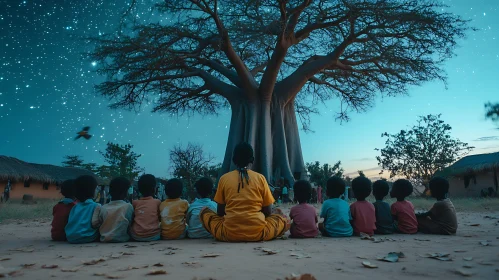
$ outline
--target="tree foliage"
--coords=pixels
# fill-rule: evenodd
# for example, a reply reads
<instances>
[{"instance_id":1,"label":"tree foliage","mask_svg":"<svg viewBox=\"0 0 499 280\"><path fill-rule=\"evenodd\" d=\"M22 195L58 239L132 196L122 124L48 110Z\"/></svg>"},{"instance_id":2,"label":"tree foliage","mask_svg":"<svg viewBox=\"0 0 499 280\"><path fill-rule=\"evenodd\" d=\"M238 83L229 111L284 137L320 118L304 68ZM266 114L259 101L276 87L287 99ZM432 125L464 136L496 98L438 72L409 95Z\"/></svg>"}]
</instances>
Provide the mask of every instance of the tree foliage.
<instances>
[{"instance_id":1,"label":"tree foliage","mask_svg":"<svg viewBox=\"0 0 499 280\"><path fill-rule=\"evenodd\" d=\"M490 102L485 104L486 114L486 118L493 120L491 121L499 122L499 103L492 103Z\"/></svg>"},{"instance_id":2,"label":"tree foliage","mask_svg":"<svg viewBox=\"0 0 499 280\"><path fill-rule=\"evenodd\" d=\"M143 171L138 165L137 161L141 155L136 153L132 151L133 145L130 144L122 145L110 142L108 142L105 152L101 152L103 157L108 166L104 165L98 168L98 173L107 176L102 176L108 178L120 176L124 177L132 181Z\"/></svg>"},{"instance_id":3,"label":"tree foliage","mask_svg":"<svg viewBox=\"0 0 499 280\"><path fill-rule=\"evenodd\" d=\"M200 177L215 175L216 179L215 171L217 166L211 165L214 160L213 156L205 154L202 146L198 144L188 143L185 147L178 145L174 146L174 148L170 150L170 162L172 165L172 175L183 180L185 185L184 186L186 190L186 195L194 199L195 195L194 184Z\"/></svg>"},{"instance_id":4,"label":"tree foliage","mask_svg":"<svg viewBox=\"0 0 499 280\"><path fill-rule=\"evenodd\" d=\"M81 168L84 163L83 159L78 155L66 155L65 157L64 155L64 160L62 163L62 164L64 167L68 167Z\"/></svg>"},{"instance_id":5,"label":"tree foliage","mask_svg":"<svg viewBox=\"0 0 499 280\"><path fill-rule=\"evenodd\" d=\"M341 165L341 161L339 161L333 165L328 164L326 163L321 165L319 161L314 162L305 164L310 176L309 181L318 185L320 185L325 188L328 179L333 176L337 176L342 177L344 171Z\"/></svg>"},{"instance_id":6,"label":"tree foliage","mask_svg":"<svg viewBox=\"0 0 499 280\"><path fill-rule=\"evenodd\" d=\"M398 133L394 134L383 133L381 137L386 137L385 147L379 150L381 155L377 157L378 163L383 169L381 173L385 170L390 171L390 177L401 176L417 181L427 187L427 183L432 176L438 171L448 166L460 158L464 156L474 148L465 143L451 137L450 133L452 128L441 119L441 115L429 115L425 116L421 116L413 127L408 130L402 130Z\"/></svg>"}]
</instances>

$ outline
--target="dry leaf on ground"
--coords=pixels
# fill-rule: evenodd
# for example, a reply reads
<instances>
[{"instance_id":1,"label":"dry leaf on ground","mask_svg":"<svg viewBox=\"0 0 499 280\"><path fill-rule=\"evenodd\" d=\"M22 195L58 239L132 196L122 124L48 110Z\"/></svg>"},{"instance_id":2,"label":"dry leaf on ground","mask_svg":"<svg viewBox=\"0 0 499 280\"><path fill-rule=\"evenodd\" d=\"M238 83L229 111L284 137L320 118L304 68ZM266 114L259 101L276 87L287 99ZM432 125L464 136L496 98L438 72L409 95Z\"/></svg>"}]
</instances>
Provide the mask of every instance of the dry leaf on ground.
<instances>
[{"instance_id":1,"label":"dry leaf on ground","mask_svg":"<svg viewBox=\"0 0 499 280\"><path fill-rule=\"evenodd\" d=\"M291 276L285 278L285 280L318 280L311 274L302 274L304 275L291 274Z\"/></svg>"},{"instance_id":2,"label":"dry leaf on ground","mask_svg":"<svg viewBox=\"0 0 499 280\"><path fill-rule=\"evenodd\" d=\"M62 259L70 259L74 257L75 256L66 256L58 255L57 258Z\"/></svg>"},{"instance_id":3,"label":"dry leaf on ground","mask_svg":"<svg viewBox=\"0 0 499 280\"><path fill-rule=\"evenodd\" d=\"M168 273L164 270L153 270L149 272L145 275L165 275Z\"/></svg>"},{"instance_id":4,"label":"dry leaf on ground","mask_svg":"<svg viewBox=\"0 0 499 280\"><path fill-rule=\"evenodd\" d=\"M214 258L222 255L220 254L205 254L200 257L205 258Z\"/></svg>"},{"instance_id":5,"label":"dry leaf on ground","mask_svg":"<svg viewBox=\"0 0 499 280\"><path fill-rule=\"evenodd\" d=\"M128 266L128 267L120 269L118 270L121 271L127 271L140 269L141 267L132 266ZM142 268L146 268L149 266L144 266L146 267L142 267Z\"/></svg>"},{"instance_id":6,"label":"dry leaf on ground","mask_svg":"<svg viewBox=\"0 0 499 280\"><path fill-rule=\"evenodd\" d=\"M492 266L495 264L491 262L482 261L478 263L478 264L486 266Z\"/></svg>"},{"instance_id":7,"label":"dry leaf on ground","mask_svg":"<svg viewBox=\"0 0 499 280\"><path fill-rule=\"evenodd\" d=\"M108 279L119 279L123 278L123 276L117 275L111 275L107 274L104 276Z\"/></svg>"},{"instance_id":8,"label":"dry leaf on ground","mask_svg":"<svg viewBox=\"0 0 499 280\"><path fill-rule=\"evenodd\" d=\"M296 258L296 259L311 258L311 256L307 254L295 253L291 253L290 256L292 256Z\"/></svg>"},{"instance_id":9,"label":"dry leaf on ground","mask_svg":"<svg viewBox=\"0 0 499 280\"><path fill-rule=\"evenodd\" d=\"M264 253L266 254L264 255L273 255L278 253L281 251L277 250L268 248L260 248L260 250Z\"/></svg>"},{"instance_id":10,"label":"dry leaf on ground","mask_svg":"<svg viewBox=\"0 0 499 280\"><path fill-rule=\"evenodd\" d=\"M51 265L42 265L41 268L46 269L54 269L60 267L57 265L53 264Z\"/></svg>"},{"instance_id":11,"label":"dry leaf on ground","mask_svg":"<svg viewBox=\"0 0 499 280\"><path fill-rule=\"evenodd\" d=\"M0 278L15 277L23 275L23 272L20 270L11 270L9 271L0 271Z\"/></svg>"},{"instance_id":12,"label":"dry leaf on ground","mask_svg":"<svg viewBox=\"0 0 499 280\"><path fill-rule=\"evenodd\" d=\"M360 235L360 239L363 240L372 240L373 238L369 235L365 233L362 233L361 231Z\"/></svg>"},{"instance_id":13,"label":"dry leaf on ground","mask_svg":"<svg viewBox=\"0 0 499 280\"><path fill-rule=\"evenodd\" d=\"M170 252L165 253L165 255L173 255L177 254L173 251L168 251Z\"/></svg>"},{"instance_id":14,"label":"dry leaf on ground","mask_svg":"<svg viewBox=\"0 0 499 280\"><path fill-rule=\"evenodd\" d=\"M430 239L418 238L414 238L414 240L419 241L432 241Z\"/></svg>"},{"instance_id":15,"label":"dry leaf on ground","mask_svg":"<svg viewBox=\"0 0 499 280\"><path fill-rule=\"evenodd\" d=\"M0 261L4 261L11 260L11 258L0 258Z\"/></svg>"},{"instance_id":16,"label":"dry leaf on ground","mask_svg":"<svg viewBox=\"0 0 499 280\"><path fill-rule=\"evenodd\" d=\"M466 268L473 268L473 265L468 264L464 264L463 267Z\"/></svg>"},{"instance_id":17,"label":"dry leaf on ground","mask_svg":"<svg viewBox=\"0 0 499 280\"><path fill-rule=\"evenodd\" d=\"M25 252L29 253L34 252L34 248L28 247L23 247L21 248L11 249L8 251L24 252Z\"/></svg>"},{"instance_id":18,"label":"dry leaf on ground","mask_svg":"<svg viewBox=\"0 0 499 280\"><path fill-rule=\"evenodd\" d=\"M161 263L157 263L151 266L157 267L161 267L165 266Z\"/></svg>"},{"instance_id":19,"label":"dry leaf on ground","mask_svg":"<svg viewBox=\"0 0 499 280\"><path fill-rule=\"evenodd\" d=\"M120 254L122 254L124 256L130 256L135 254L131 252L120 252Z\"/></svg>"},{"instance_id":20,"label":"dry leaf on ground","mask_svg":"<svg viewBox=\"0 0 499 280\"><path fill-rule=\"evenodd\" d=\"M102 262L106 261L106 259L104 258L99 258L95 259L83 262L84 265L94 265L99 263Z\"/></svg>"},{"instance_id":21,"label":"dry leaf on ground","mask_svg":"<svg viewBox=\"0 0 499 280\"><path fill-rule=\"evenodd\" d=\"M473 272L462 269L456 269L454 272L459 275L467 277L469 277L473 275Z\"/></svg>"},{"instance_id":22,"label":"dry leaf on ground","mask_svg":"<svg viewBox=\"0 0 499 280\"><path fill-rule=\"evenodd\" d=\"M467 252L467 250L457 249L459 250L454 250L454 252L458 253L462 253Z\"/></svg>"},{"instance_id":23,"label":"dry leaf on ground","mask_svg":"<svg viewBox=\"0 0 499 280\"><path fill-rule=\"evenodd\" d=\"M386 255L387 256L381 257L376 258L381 261L390 262L398 262L399 258L403 258L406 256L401 252L391 252Z\"/></svg>"},{"instance_id":24,"label":"dry leaf on ground","mask_svg":"<svg viewBox=\"0 0 499 280\"><path fill-rule=\"evenodd\" d=\"M473 226L476 227L481 225L479 224L471 224L468 226Z\"/></svg>"},{"instance_id":25,"label":"dry leaf on ground","mask_svg":"<svg viewBox=\"0 0 499 280\"><path fill-rule=\"evenodd\" d=\"M110 258L117 259L123 256L124 255L121 251L120 253L112 254L110 257Z\"/></svg>"},{"instance_id":26,"label":"dry leaf on ground","mask_svg":"<svg viewBox=\"0 0 499 280\"><path fill-rule=\"evenodd\" d=\"M82 266L77 266L79 267L69 268L61 268L61 272L76 272L82 268Z\"/></svg>"},{"instance_id":27,"label":"dry leaf on ground","mask_svg":"<svg viewBox=\"0 0 499 280\"><path fill-rule=\"evenodd\" d=\"M362 261L362 265L367 268L372 268L370 269L375 268L379 267L373 264L368 261L364 261L363 263Z\"/></svg>"},{"instance_id":28,"label":"dry leaf on ground","mask_svg":"<svg viewBox=\"0 0 499 280\"><path fill-rule=\"evenodd\" d=\"M22 264L21 266L24 268L30 268L36 265L36 263L30 263L28 264Z\"/></svg>"},{"instance_id":29,"label":"dry leaf on ground","mask_svg":"<svg viewBox=\"0 0 499 280\"><path fill-rule=\"evenodd\" d=\"M173 247L167 247L167 249L172 250L181 250L179 248Z\"/></svg>"},{"instance_id":30,"label":"dry leaf on ground","mask_svg":"<svg viewBox=\"0 0 499 280\"><path fill-rule=\"evenodd\" d=\"M134 245L126 244L123 246L126 248L135 248L138 246Z\"/></svg>"},{"instance_id":31,"label":"dry leaf on ground","mask_svg":"<svg viewBox=\"0 0 499 280\"><path fill-rule=\"evenodd\" d=\"M472 261L473 259L473 257L463 257L463 260L468 261Z\"/></svg>"},{"instance_id":32,"label":"dry leaf on ground","mask_svg":"<svg viewBox=\"0 0 499 280\"><path fill-rule=\"evenodd\" d=\"M428 253L430 254L426 254L425 257L435 259L442 261L452 261L452 257L451 259L450 254L444 253Z\"/></svg>"},{"instance_id":33,"label":"dry leaf on ground","mask_svg":"<svg viewBox=\"0 0 499 280\"><path fill-rule=\"evenodd\" d=\"M488 246L491 244L487 241L480 241L480 244L483 246Z\"/></svg>"}]
</instances>

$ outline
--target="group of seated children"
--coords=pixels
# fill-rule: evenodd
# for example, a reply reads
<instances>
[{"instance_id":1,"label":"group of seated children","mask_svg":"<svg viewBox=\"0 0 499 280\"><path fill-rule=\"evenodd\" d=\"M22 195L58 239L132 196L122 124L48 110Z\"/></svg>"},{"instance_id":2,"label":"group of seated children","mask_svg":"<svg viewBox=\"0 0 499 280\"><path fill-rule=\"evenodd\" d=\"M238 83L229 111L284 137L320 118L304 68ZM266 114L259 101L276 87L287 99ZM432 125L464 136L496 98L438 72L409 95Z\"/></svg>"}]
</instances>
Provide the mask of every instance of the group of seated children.
<instances>
[{"instance_id":1,"label":"group of seated children","mask_svg":"<svg viewBox=\"0 0 499 280\"><path fill-rule=\"evenodd\" d=\"M130 240L141 241L153 241L161 239L180 239L185 237L194 238L206 238L211 236L203 227L199 218L200 211L206 207L216 211L216 204L209 198L213 191L213 182L206 177L196 182L195 187L200 198L191 204L181 198L183 187L182 182L177 179L168 180L165 187L168 198L162 202L153 198L156 186L156 178L152 175L142 175L138 182L138 188L142 196L139 200L132 200L132 204L125 202L131 182L121 176L110 181L109 191L112 198L111 202L102 206L92 199L98 183L93 176L82 176L74 180L65 181L61 186L61 192L64 197L53 209L53 217L51 233L52 239L56 241L67 241L71 243L85 243L97 241L106 242L126 242Z\"/></svg>"},{"instance_id":2,"label":"group of seated children","mask_svg":"<svg viewBox=\"0 0 499 280\"><path fill-rule=\"evenodd\" d=\"M301 180L296 182L294 186L295 197L299 204L291 208L290 215L292 222L290 230L290 238L312 238L317 236L319 230L323 237L346 237L354 235L358 236L362 233L370 235L400 233L413 234L419 231L424 233L448 235L455 234L457 229L457 221L455 209L452 203L447 197L449 186L448 180L441 178L433 178L429 183L431 195L438 200L427 213L416 214L412 202L405 200L413 191L413 186L408 180L400 179L394 182L391 192L388 183L384 180L379 180L372 184L370 180L362 175L352 180L352 188L356 201L350 205L340 197L345 193L345 182L339 177L331 177L327 182L326 192L328 199L323 203L320 216L325 220L317 225L318 221L315 208L307 203L311 198L312 188L310 182ZM391 206L382 200L390 193L390 197L398 199ZM372 192L376 200L373 204L365 200Z\"/></svg>"},{"instance_id":3,"label":"group of seated children","mask_svg":"<svg viewBox=\"0 0 499 280\"><path fill-rule=\"evenodd\" d=\"M138 182L138 188L143 197L130 203L125 202L131 184L127 179L120 177L111 180L109 189L113 201L102 206L92 200L97 184L93 176L82 176L74 180L65 181L61 187L61 192L65 197L54 208L51 234L53 240L74 243L85 243L97 241L105 242L150 241L189 238L207 238L211 237L202 224L199 217L201 210L206 207L216 212L217 205L209 198L213 191L213 182L207 178L203 178L196 182L195 187L200 198L190 204L181 198L183 187L182 182L178 179L169 180L166 184L165 191L168 198L162 202L153 198L157 181L153 175L142 175ZM437 201L428 213L415 214L414 207L406 198L413 192L412 184L407 180L401 179L394 182L390 196L397 199L391 206L382 200L389 194L389 185L385 180L378 180L373 185L368 178L361 176L352 180L352 188L356 201L350 205L340 197L345 193L345 182L339 177L331 177L327 182L326 192L328 199L323 203L320 217L325 220L319 224L315 208L307 203L312 197L312 187L308 181L301 180L296 182L293 187L296 200L300 203L291 208L290 215L291 221L290 238L314 238L320 233L326 237L346 237L363 233L369 235L399 233L413 234L419 231L431 234L456 234L457 222L455 208L447 196L449 185L448 180L441 178L434 178L429 183L431 194ZM373 204L365 200L372 192L376 200Z\"/></svg>"}]
</instances>

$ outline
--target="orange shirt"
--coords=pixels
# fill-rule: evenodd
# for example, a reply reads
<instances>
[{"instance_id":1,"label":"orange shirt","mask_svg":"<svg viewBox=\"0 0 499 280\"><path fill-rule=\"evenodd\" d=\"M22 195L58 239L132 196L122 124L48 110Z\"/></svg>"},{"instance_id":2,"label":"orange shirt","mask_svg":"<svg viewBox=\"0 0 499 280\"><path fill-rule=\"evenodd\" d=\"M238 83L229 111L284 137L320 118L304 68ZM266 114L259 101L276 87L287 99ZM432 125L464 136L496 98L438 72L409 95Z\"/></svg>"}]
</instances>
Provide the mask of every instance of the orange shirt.
<instances>
[{"instance_id":1,"label":"orange shirt","mask_svg":"<svg viewBox=\"0 0 499 280\"><path fill-rule=\"evenodd\" d=\"M249 181L249 185L244 178L243 181L244 185L238 190L238 186L240 182L240 172L236 170L223 175L220 179L214 201L220 204L226 204L225 210L224 225L227 234L232 235L232 239L244 241L247 240L259 240L266 223L265 216L261 211L263 207L270 206L275 202L267 182L264 176L248 169Z\"/></svg>"},{"instance_id":2,"label":"orange shirt","mask_svg":"<svg viewBox=\"0 0 499 280\"><path fill-rule=\"evenodd\" d=\"M133 223L131 229L132 234L138 237L142 238L146 238L154 236L160 234L159 221L160 221L159 208L161 201L149 196L150 197L144 197L138 200L134 200L132 204L134 208L134 216Z\"/></svg>"},{"instance_id":3,"label":"orange shirt","mask_svg":"<svg viewBox=\"0 0 499 280\"><path fill-rule=\"evenodd\" d=\"M161 223L161 239L176 239L185 237L186 223L186 214L188 210L189 206L188 202L179 198L175 199L167 199L161 203L160 207Z\"/></svg>"}]
</instances>

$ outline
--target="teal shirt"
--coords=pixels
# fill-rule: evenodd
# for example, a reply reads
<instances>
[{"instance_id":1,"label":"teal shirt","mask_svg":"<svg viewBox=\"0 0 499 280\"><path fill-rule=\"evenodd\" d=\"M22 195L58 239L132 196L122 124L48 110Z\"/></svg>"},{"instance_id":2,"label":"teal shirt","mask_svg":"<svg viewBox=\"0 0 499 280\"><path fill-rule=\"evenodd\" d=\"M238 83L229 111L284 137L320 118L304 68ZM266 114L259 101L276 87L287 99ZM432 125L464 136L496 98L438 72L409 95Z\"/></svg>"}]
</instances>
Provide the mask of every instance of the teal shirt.
<instances>
[{"instance_id":1,"label":"teal shirt","mask_svg":"<svg viewBox=\"0 0 499 280\"><path fill-rule=\"evenodd\" d=\"M205 230L201 223L199 215L201 211L204 207L207 207L213 211L217 212L217 204L209 198L204 198L202 199L196 199L189 207L187 213L188 230L187 233L189 238L210 238L211 234Z\"/></svg>"},{"instance_id":2,"label":"teal shirt","mask_svg":"<svg viewBox=\"0 0 499 280\"><path fill-rule=\"evenodd\" d=\"M95 202L91 199L87 199L86 201L77 203L71 210L69 217L68 222L65 228L66 236L69 243L87 243L97 241L99 238L99 229L98 216L100 211L101 205Z\"/></svg>"},{"instance_id":3,"label":"teal shirt","mask_svg":"<svg viewBox=\"0 0 499 280\"><path fill-rule=\"evenodd\" d=\"M283 187L282 189L282 193L283 195L287 195L288 193L288 188L287 187Z\"/></svg>"},{"instance_id":4,"label":"teal shirt","mask_svg":"<svg viewBox=\"0 0 499 280\"><path fill-rule=\"evenodd\" d=\"M324 227L328 235L332 237L345 237L352 236L353 232L353 229L349 221L352 220L349 204L345 201L339 198L333 198L325 201L323 204L320 216L322 218L324 218Z\"/></svg>"}]
</instances>

